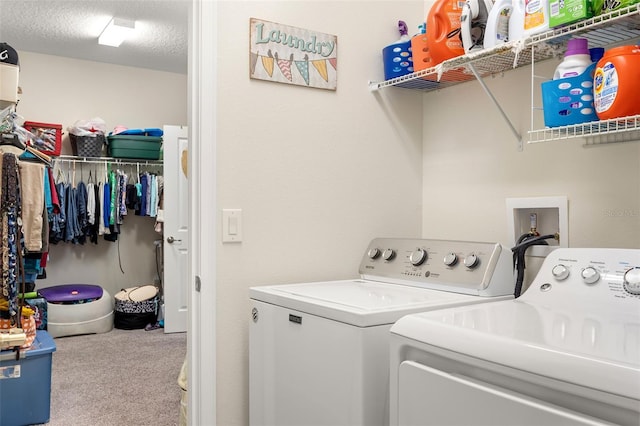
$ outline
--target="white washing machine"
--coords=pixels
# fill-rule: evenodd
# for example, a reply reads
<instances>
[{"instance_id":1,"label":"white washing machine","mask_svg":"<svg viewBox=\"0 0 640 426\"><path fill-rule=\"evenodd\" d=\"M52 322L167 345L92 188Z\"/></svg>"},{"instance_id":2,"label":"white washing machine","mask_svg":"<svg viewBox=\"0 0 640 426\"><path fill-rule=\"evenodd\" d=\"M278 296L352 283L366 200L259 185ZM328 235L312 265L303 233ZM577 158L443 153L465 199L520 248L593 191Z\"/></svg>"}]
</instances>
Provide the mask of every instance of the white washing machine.
<instances>
[{"instance_id":1,"label":"white washing machine","mask_svg":"<svg viewBox=\"0 0 640 426\"><path fill-rule=\"evenodd\" d=\"M257 287L250 288L252 319L250 329L250 425L324 425L388 425L389 329L396 320L406 314L440 308L513 298L514 285L511 251L495 243L468 242L416 239L374 239L366 249L359 268L360 279Z\"/></svg>"},{"instance_id":2,"label":"white washing machine","mask_svg":"<svg viewBox=\"0 0 640 426\"><path fill-rule=\"evenodd\" d=\"M528 290L518 299L409 315L401 319L392 327L390 363L391 425L640 425L640 250L614 249L557 249L548 255Z\"/></svg>"}]
</instances>

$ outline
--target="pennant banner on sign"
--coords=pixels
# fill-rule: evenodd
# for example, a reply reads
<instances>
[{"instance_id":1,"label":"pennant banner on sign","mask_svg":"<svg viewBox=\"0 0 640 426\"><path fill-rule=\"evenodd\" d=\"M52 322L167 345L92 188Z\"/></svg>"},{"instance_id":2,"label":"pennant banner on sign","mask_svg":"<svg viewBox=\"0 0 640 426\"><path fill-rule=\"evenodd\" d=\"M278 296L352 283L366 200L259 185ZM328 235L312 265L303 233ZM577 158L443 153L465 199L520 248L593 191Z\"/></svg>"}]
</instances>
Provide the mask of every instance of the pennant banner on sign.
<instances>
[{"instance_id":1,"label":"pennant banner on sign","mask_svg":"<svg viewBox=\"0 0 640 426\"><path fill-rule=\"evenodd\" d=\"M331 90L336 90L337 84L337 40L336 36L251 18L250 23L250 78Z\"/></svg>"}]
</instances>

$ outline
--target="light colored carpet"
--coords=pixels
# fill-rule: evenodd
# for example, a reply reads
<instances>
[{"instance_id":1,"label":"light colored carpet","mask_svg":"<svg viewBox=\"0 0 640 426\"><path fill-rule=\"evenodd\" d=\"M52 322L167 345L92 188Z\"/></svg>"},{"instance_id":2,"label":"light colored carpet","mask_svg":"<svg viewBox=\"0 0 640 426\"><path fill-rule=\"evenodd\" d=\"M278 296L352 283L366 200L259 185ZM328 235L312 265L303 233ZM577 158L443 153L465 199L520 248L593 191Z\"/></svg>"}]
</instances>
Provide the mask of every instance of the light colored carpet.
<instances>
[{"instance_id":1,"label":"light colored carpet","mask_svg":"<svg viewBox=\"0 0 640 426\"><path fill-rule=\"evenodd\" d=\"M180 399L180 389L176 382L186 353L187 338L186 333L166 334L160 329L150 331L113 329L110 333L63 337L54 339L57 348L52 357L51 415L49 426L164 426L177 425L179 421Z\"/></svg>"}]
</instances>

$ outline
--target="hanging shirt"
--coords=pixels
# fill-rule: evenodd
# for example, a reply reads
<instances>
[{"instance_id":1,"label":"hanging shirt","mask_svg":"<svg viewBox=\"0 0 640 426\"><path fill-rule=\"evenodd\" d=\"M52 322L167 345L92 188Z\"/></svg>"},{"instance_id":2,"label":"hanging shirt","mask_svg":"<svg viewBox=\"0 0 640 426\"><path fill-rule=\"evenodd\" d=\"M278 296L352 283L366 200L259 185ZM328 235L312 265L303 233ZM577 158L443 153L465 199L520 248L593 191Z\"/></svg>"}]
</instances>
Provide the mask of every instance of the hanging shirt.
<instances>
[{"instance_id":1,"label":"hanging shirt","mask_svg":"<svg viewBox=\"0 0 640 426\"><path fill-rule=\"evenodd\" d=\"M121 170L119 177L119 211L121 220L127 215L127 211L126 198L127 194L126 189L126 184L128 176Z\"/></svg>"},{"instance_id":2,"label":"hanging shirt","mask_svg":"<svg viewBox=\"0 0 640 426\"><path fill-rule=\"evenodd\" d=\"M40 163L34 163L23 161L19 163L19 181L21 193L21 203L22 233L24 240L25 247L28 251L35 252L40 252L42 248L42 237L43 227L42 214L44 207L44 165Z\"/></svg>"},{"instance_id":3,"label":"hanging shirt","mask_svg":"<svg viewBox=\"0 0 640 426\"><path fill-rule=\"evenodd\" d=\"M149 214L152 218L156 216L157 204L157 191L158 193L157 177L156 175L152 175L150 197L150 203Z\"/></svg>"},{"instance_id":4,"label":"hanging shirt","mask_svg":"<svg viewBox=\"0 0 640 426\"><path fill-rule=\"evenodd\" d=\"M77 193L76 188L72 188L70 184L65 184L66 212L67 220L64 235L64 240L67 242L78 243L78 238L81 234L80 227L78 221L77 204L76 199Z\"/></svg>"},{"instance_id":5,"label":"hanging shirt","mask_svg":"<svg viewBox=\"0 0 640 426\"><path fill-rule=\"evenodd\" d=\"M54 214L50 223L50 236L49 241L54 244L64 240L64 237L66 225L66 212L65 193L64 189L65 185L64 183L59 183L54 186L56 191L58 202L58 213L55 212L56 208L54 203Z\"/></svg>"},{"instance_id":6,"label":"hanging shirt","mask_svg":"<svg viewBox=\"0 0 640 426\"><path fill-rule=\"evenodd\" d=\"M89 226L87 218L87 192L86 185L81 180L78 184L75 190L76 192L76 207L77 213L79 234L77 236L79 244L85 244Z\"/></svg>"},{"instance_id":7,"label":"hanging shirt","mask_svg":"<svg viewBox=\"0 0 640 426\"><path fill-rule=\"evenodd\" d=\"M51 186L49 178L49 167L46 167L44 171L43 181L44 191L44 196L45 206L47 210L48 215L53 214L53 208L52 197Z\"/></svg>"},{"instance_id":8,"label":"hanging shirt","mask_svg":"<svg viewBox=\"0 0 640 426\"><path fill-rule=\"evenodd\" d=\"M96 186L92 183L87 183L87 221L89 225L95 225L95 192L94 187Z\"/></svg>"},{"instance_id":9,"label":"hanging shirt","mask_svg":"<svg viewBox=\"0 0 640 426\"><path fill-rule=\"evenodd\" d=\"M117 223L116 219L118 210L117 207L117 186L116 175L114 171L109 172L110 197L110 213L108 225L113 225Z\"/></svg>"},{"instance_id":10,"label":"hanging shirt","mask_svg":"<svg viewBox=\"0 0 640 426\"><path fill-rule=\"evenodd\" d=\"M139 215L141 216L145 216L146 215L147 205L147 188L148 184L147 180L148 178L148 174L144 173L145 174L142 174L140 178L141 186L141 194L140 211Z\"/></svg>"},{"instance_id":11,"label":"hanging shirt","mask_svg":"<svg viewBox=\"0 0 640 426\"><path fill-rule=\"evenodd\" d=\"M53 206L53 213L58 213L60 209L60 205L59 196L56 187L55 180L53 175L53 171L50 167L46 170L48 171L49 183L51 190L51 198Z\"/></svg>"},{"instance_id":12,"label":"hanging shirt","mask_svg":"<svg viewBox=\"0 0 640 426\"><path fill-rule=\"evenodd\" d=\"M94 223L90 226L89 237L91 243L98 244L98 236L100 232L100 216L101 218L100 204L99 202L95 202L95 200L99 200L99 186L91 183L94 202L93 207L92 214L94 218Z\"/></svg>"},{"instance_id":13,"label":"hanging shirt","mask_svg":"<svg viewBox=\"0 0 640 426\"><path fill-rule=\"evenodd\" d=\"M103 221L105 232L106 234L107 232L110 221L111 215L111 189L109 183L103 183Z\"/></svg>"},{"instance_id":14,"label":"hanging shirt","mask_svg":"<svg viewBox=\"0 0 640 426\"><path fill-rule=\"evenodd\" d=\"M146 216L150 216L151 208L151 197L153 181L153 175L149 174L147 174L148 178L147 183L147 193L146 198L147 196L147 202L145 214Z\"/></svg>"}]
</instances>

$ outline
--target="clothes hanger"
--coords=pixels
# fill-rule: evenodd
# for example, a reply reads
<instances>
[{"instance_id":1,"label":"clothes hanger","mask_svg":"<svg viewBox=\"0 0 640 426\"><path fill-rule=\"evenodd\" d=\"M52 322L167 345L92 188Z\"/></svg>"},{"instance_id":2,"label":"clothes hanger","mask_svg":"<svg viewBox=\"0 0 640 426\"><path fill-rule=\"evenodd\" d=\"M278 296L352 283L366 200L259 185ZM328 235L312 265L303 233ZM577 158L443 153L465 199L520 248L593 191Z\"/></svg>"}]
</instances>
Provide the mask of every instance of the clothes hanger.
<instances>
[{"instance_id":1,"label":"clothes hanger","mask_svg":"<svg viewBox=\"0 0 640 426\"><path fill-rule=\"evenodd\" d=\"M26 147L19 139L17 134L13 133L2 133L1 136L0 142L0 146L4 145L7 146L13 146L23 150L27 149L26 148Z\"/></svg>"},{"instance_id":2,"label":"clothes hanger","mask_svg":"<svg viewBox=\"0 0 640 426\"><path fill-rule=\"evenodd\" d=\"M29 153L32 154L35 160L44 163L48 166L50 166L52 161L51 157L21 142L17 134L15 133L1 133L0 146L12 146ZM23 157L19 160L26 161L31 161L31 158L25 158Z\"/></svg>"}]
</instances>

